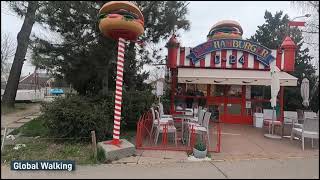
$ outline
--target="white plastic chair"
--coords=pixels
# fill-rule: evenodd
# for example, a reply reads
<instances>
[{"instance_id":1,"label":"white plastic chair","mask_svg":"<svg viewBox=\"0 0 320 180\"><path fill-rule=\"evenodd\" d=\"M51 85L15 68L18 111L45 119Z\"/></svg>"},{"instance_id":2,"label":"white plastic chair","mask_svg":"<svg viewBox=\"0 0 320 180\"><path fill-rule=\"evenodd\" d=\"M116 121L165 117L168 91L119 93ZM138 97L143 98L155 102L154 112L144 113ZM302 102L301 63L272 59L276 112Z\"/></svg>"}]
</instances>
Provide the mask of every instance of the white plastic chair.
<instances>
[{"instance_id":1,"label":"white plastic chair","mask_svg":"<svg viewBox=\"0 0 320 180\"><path fill-rule=\"evenodd\" d=\"M272 119L273 118L274 118L273 122L274 126L280 126L282 125L281 121L278 121L276 115L276 110L273 111L272 109L264 109L263 112L263 124L266 126L268 126L269 134L271 133ZM273 112L275 113L273 116Z\"/></svg>"},{"instance_id":2,"label":"white plastic chair","mask_svg":"<svg viewBox=\"0 0 320 180\"><path fill-rule=\"evenodd\" d=\"M317 117L317 114L314 112L309 111L305 111L304 114L304 119L309 118L313 118Z\"/></svg>"},{"instance_id":3,"label":"white plastic chair","mask_svg":"<svg viewBox=\"0 0 320 180\"><path fill-rule=\"evenodd\" d=\"M298 119L298 113L295 111L284 111L284 123L287 124L291 124L293 129L293 127L300 127L301 129L302 125L303 124L299 124Z\"/></svg>"},{"instance_id":4,"label":"white plastic chair","mask_svg":"<svg viewBox=\"0 0 320 180\"><path fill-rule=\"evenodd\" d=\"M162 103L159 103L159 107L158 105L159 109L160 117L163 118L172 118L172 115L166 114L164 114L164 110L163 105Z\"/></svg>"},{"instance_id":5,"label":"white plastic chair","mask_svg":"<svg viewBox=\"0 0 320 180\"><path fill-rule=\"evenodd\" d=\"M291 136L291 140L293 140L293 138L296 134L297 135L301 136L302 144L302 148L304 151L304 138L311 138L312 140L312 148L314 147L313 144L313 139L319 139L319 119L318 117L316 118L306 118L303 123L302 128L296 127L292 129Z\"/></svg>"},{"instance_id":6,"label":"white plastic chair","mask_svg":"<svg viewBox=\"0 0 320 180\"><path fill-rule=\"evenodd\" d=\"M303 125L305 119L308 118L312 118L317 117L316 113L311 111L304 111L299 109L298 111L297 109L298 115L298 122L295 124L298 126L300 125L302 128L302 123ZM300 120L300 124L299 122Z\"/></svg>"},{"instance_id":7,"label":"white plastic chair","mask_svg":"<svg viewBox=\"0 0 320 180\"><path fill-rule=\"evenodd\" d=\"M284 111L284 122L285 124L289 124L296 123L298 120L298 115L296 111Z\"/></svg>"},{"instance_id":8,"label":"white plastic chair","mask_svg":"<svg viewBox=\"0 0 320 180\"><path fill-rule=\"evenodd\" d=\"M172 121L173 123L173 119L171 118L157 118L156 113L154 113L158 111L156 110L152 107L150 109L152 113L152 119L153 117L152 122L153 122L152 125L150 136L151 137L153 133L153 129L159 125L160 124L166 124Z\"/></svg>"},{"instance_id":9,"label":"white plastic chair","mask_svg":"<svg viewBox=\"0 0 320 180\"><path fill-rule=\"evenodd\" d=\"M194 118L190 118L189 120L191 121L188 123L189 125L193 123L200 125L202 125L204 117L206 111L202 109L202 111L201 109L198 113L198 116Z\"/></svg>"},{"instance_id":10,"label":"white plastic chair","mask_svg":"<svg viewBox=\"0 0 320 180\"><path fill-rule=\"evenodd\" d=\"M189 115L193 116L193 109L191 108L186 108L184 109L188 111L184 113L186 114L184 115Z\"/></svg>"},{"instance_id":11,"label":"white plastic chair","mask_svg":"<svg viewBox=\"0 0 320 180\"><path fill-rule=\"evenodd\" d=\"M204 115L203 121L202 125L192 124L191 122L188 126L189 130L189 139L188 143L190 147L191 132L192 128L193 125L193 128L196 134L200 134L203 135L203 133L206 133L208 142L208 147L210 147L209 130L209 121L211 116L211 112L205 112Z\"/></svg>"},{"instance_id":12,"label":"white plastic chair","mask_svg":"<svg viewBox=\"0 0 320 180\"><path fill-rule=\"evenodd\" d=\"M156 109L155 112L157 119L159 125L157 127L155 139L155 143L156 145L159 137L159 134L164 132L165 125L167 128L167 133L170 134L168 133L173 133L174 135L174 139L176 147L177 145L177 131L173 123L168 123L170 122L164 123L160 123L160 116L158 111Z\"/></svg>"},{"instance_id":13,"label":"white plastic chair","mask_svg":"<svg viewBox=\"0 0 320 180\"><path fill-rule=\"evenodd\" d=\"M193 112L194 114L194 118L197 118L198 117L201 110L202 110L202 106L198 106L198 108L194 108Z\"/></svg>"}]
</instances>

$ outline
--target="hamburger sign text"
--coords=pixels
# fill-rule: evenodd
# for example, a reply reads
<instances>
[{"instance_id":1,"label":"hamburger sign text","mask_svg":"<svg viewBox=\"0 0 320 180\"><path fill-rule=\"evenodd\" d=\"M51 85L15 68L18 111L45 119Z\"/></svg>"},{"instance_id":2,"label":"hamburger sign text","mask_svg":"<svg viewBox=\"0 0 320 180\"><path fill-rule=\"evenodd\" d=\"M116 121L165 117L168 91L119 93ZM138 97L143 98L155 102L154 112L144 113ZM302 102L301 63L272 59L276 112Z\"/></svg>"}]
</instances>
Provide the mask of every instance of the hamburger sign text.
<instances>
[{"instance_id":1,"label":"hamburger sign text","mask_svg":"<svg viewBox=\"0 0 320 180\"><path fill-rule=\"evenodd\" d=\"M190 54L186 57L190 59L191 59L193 63L197 62L201 59L207 54L213 51L226 50L231 50L233 49L245 51L257 56L257 60L258 60L263 64L266 66L269 66L270 62L274 60L275 59L271 54L271 50L265 47L253 42L245 40L237 39L218 39L220 40L215 40L209 41L199 45L194 48L191 49ZM229 58L232 59L234 58Z\"/></svg>"}]
</instances>

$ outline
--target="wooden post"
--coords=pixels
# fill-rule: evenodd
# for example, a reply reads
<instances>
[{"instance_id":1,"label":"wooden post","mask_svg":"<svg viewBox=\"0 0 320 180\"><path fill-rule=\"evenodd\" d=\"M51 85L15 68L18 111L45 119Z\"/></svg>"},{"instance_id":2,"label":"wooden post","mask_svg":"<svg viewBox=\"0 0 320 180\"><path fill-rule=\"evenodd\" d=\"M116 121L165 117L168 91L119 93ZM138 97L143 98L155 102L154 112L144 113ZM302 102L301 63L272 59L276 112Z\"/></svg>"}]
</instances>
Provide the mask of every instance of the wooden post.
<instances>
[{"instance_id":1,"label":"wooden post","mask_svg":"<svg viewBox=\"0 0 320 180\"><path fill-rule=\"evenodd\" d=\"M94 154L94 157L97 158L97 149L96 138L95 131L91 131L92 142L92 146Z\"/></svg>"},{"instance_id":2,"label":"wooden post","mask_svg":"<svg viewBox=\"0 0 320 180\"><path fill-rule=\"evenodd\" d=\"M1 146L1 153L2 151L4 146L5 138L6 140L7 127L5 127L3 138Z\"/></svg>"}]
</instances>

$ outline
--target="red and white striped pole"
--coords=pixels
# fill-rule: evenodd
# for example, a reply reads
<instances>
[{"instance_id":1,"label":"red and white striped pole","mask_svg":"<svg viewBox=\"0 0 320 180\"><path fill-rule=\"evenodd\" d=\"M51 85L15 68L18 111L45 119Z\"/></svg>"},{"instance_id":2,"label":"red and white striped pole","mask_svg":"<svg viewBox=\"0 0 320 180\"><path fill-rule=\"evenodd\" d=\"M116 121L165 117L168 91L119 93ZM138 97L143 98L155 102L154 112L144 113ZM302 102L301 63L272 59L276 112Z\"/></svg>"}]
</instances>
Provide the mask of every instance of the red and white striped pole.
<instances>
[{"instance_id":1,"label":"red and white striped pole","mask_svg":"<svg viewBox=\"0 0 320 180\"><path fill-rule=\"evenodd\" d=\"M114 119L113 138L112 144L114 144L116 145L120 143L120 139L119 141L120 135L120 124L121 116L122 96L123 76L124 67L124 63L125 43L125 39L124 39L120 37L118 40L118 48L117 65L116 84L115 96L115 100Z\"/></svg>"}]
</instances>

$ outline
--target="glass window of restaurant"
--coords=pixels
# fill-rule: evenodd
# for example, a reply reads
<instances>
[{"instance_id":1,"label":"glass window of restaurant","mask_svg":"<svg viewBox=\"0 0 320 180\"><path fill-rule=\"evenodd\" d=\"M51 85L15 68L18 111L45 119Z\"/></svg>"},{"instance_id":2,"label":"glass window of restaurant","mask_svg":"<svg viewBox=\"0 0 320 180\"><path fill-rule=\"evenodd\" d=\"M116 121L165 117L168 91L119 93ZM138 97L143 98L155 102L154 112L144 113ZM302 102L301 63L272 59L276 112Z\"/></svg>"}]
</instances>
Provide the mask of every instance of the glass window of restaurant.
<instances>
[{"instance_id":1,"label":"glass window of restaurant","mask_svg":"<svg viewBox=\"0 0 320 180\"><path fill-rule=\"evenodd\" d=\"M207 92L207 84L193 84L179 83L177 87L177 91L175 101L175 106L179 106L183 108L191 108L201 106L203 107L206 106L206 97L208 93Z\"/></svg>"},{"instance_id":2,"label":"glass window of restaurant","mask_svg":"<svg viewBox=\"0 0 320 180\"><path fill-rule=\"evenodd\" d=\"M271 97L271 87L269 86L251 86L251 93L252 107L254 112L259 112L263 113L263 109L272 109L270 101ZM280 105L278 101L277 104L277 108L276 106L277 112L277 117L281 116L280 115Z\"/></svg>"},{"instance_id":3,"label":"glass window of restaurant","mask_svg":"<svg viewBox=\"0 0 320 180\"><path fill-rule=\"evenodd\" d=\"M212 101L211 100L209 105L208 103L208 110L212 113L211 118L211 119L215 120L219 120L219 116L223 115L224 113L224 104L223 99L218 100L216 99ZM224 85L220 85L212 84L210 86L210 96L213 97L218 97L222 98L224 95Z\"/></svg>"},{"instance_id":4,"label":"glass window of restaurant","mask_svg":"<svg viewBox=\"0 0 320 180\"><path fill-rule=\"evenodd\" d=\"M241 98L242 94L242 86L240 85L227 85L227 97L234 97Z\"/></svg>"},{"instance_id":5,"label":"glass window of restaurant","mask_svg":"<svg viewBox=\"0 0 320 180\"><path fill-rule=\"evenodd\" d=\"M211 96L213 96L217 97L224 96L224 85L218 85L212 84L211 87L211 94L210 92Z\"/></svg>"}]
</instances>

